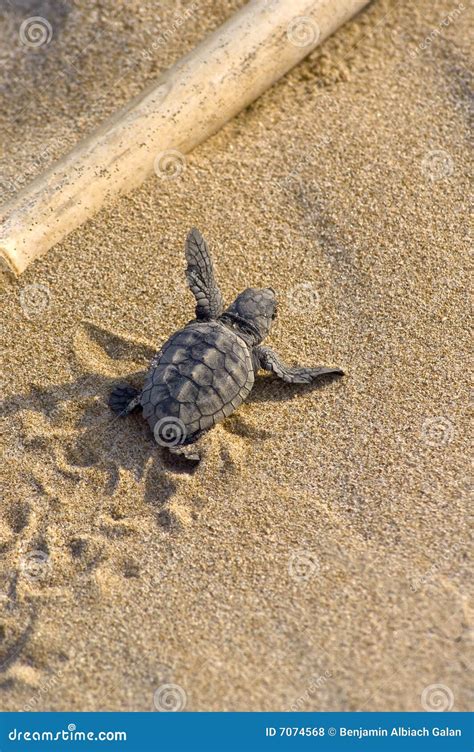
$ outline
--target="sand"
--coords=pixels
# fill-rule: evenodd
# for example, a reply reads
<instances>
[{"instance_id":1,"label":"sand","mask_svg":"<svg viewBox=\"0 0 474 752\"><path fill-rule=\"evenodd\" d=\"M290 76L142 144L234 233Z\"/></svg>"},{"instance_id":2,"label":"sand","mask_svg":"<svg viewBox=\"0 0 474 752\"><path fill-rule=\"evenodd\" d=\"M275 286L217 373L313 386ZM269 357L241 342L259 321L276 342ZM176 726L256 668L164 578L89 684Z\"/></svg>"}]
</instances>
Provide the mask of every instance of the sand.
<instances>
[{"instance_id":1,"label":"sand","mask_svg":"<svg viewBox=\"0 0 474 752\"><path fill-rule=\"evenodd\" d=\"M377 0L257 102L191 155L177 180L152 179L69 237L15 281L5 273L2 284L4 488L0 528L0 708L7 710L153 710L161 706L190 710L406 710L470 708L468 677L473 615L469 602L467 509L472 482L468 465L468 267L469 7L439 0ZM3 5L1 151L2 188L6 199L222 22L241 3L200 1L182 25L175 18L187 5L146 2L24 2ZM268 341L290 362L341 366L347 376L312 387L290 387L262 375L247 403L204 438L205 460L191 472L158 448L140 415L113 424L105 401L112 384L144 369L155 348L193 315L193 300L184 283L183 239L190 226L198 226L209 240L226 301L247 285L272 285L279 293L279 319ZM29 15L46 16L55 33L48 47L26 50L18 41L18 25ZM172 30L165 44L155 43L162 29Z\"/></svg>"}]
</instances>

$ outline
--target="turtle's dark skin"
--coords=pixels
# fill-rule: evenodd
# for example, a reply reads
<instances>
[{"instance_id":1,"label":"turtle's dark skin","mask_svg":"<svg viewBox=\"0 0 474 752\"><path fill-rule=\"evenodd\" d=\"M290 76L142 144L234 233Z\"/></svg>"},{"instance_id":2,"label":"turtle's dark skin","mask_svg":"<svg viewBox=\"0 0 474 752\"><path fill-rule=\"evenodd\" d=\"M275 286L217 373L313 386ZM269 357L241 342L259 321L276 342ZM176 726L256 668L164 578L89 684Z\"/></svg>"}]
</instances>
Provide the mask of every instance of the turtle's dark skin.
<instances>
[{"instance_id":1,"label":"turtle's dark skin","mask_svg":"<svg viewBox=\"0 0 474 752\"><path fill-rule=\"evenodd\" d=\"M141 407L158 443L169 448L173 453L183 453L182 447L194 443L204 432L229 415L245 401L253 386L256 373L261 369L272 372L287 383L309 383L324 374L344 374L340 369L320 366L312 368L287 366L272 349L260 345L270 330L272 322L276 315L276 295L272 288L249 288L242 292L228 308L224 309L222 297L214 278L213 267L206 242L198 230L193 229L187 237L185 249L187 264L186 275L189 286L196 299L196 317L183 328L172 335L153 359L141 392L128 385L118 385L110 395L109 405L116 414L124 416Z\"/></svg>"}]
</instances>

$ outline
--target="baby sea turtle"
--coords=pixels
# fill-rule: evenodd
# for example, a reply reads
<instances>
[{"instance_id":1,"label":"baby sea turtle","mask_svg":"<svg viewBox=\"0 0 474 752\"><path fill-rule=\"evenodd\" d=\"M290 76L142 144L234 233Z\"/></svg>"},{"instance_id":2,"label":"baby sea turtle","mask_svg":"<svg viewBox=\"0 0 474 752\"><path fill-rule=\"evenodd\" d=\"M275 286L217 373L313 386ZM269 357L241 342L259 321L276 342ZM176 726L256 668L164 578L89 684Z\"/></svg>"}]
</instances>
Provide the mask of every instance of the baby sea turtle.
<instances>
[{"instance_id":1,"label":"baby sea turtle","mask_svg":"<svg viewBox=\"0 0 474 752\"><path fill-rule=\"evenodd\" d=\"M225 311L222 296L214 278L213 267L207 244L198 230L192 229L187 238L185 248L187 264L186 275L189 286L196 299L196 318L172 335L153 358L142 391L126 384L118 385L110 395L109 405L116 414L124 416L138 408L142 409L158 444L194 459L199 457L181 448L195 442L204 432L229 415L246 400L254 384L255 376L259 369L271 371L284 381L291 383L308 383L324 374L344 374L341 369L324 367L291 367L285 364L273 350L260 344L268 334L276 314L276 294L272 288L249 288L243 291Z\"/></svg>"}]
</instances>

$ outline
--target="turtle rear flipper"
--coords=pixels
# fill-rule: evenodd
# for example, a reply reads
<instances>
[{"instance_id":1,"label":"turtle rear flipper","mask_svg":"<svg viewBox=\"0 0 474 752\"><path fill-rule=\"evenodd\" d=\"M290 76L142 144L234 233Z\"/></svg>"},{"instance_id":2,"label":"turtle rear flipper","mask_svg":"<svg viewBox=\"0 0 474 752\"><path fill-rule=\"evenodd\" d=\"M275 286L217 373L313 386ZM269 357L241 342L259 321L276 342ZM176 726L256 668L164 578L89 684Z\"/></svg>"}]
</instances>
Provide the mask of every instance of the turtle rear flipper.
<instances>
[{"instance_id":1,"label":"turtle rear flipper","mask_svg":"<svg viewBox=\"0 0 474 752\"><path fill-rule=\"evenodd\" d=\"M140 398L141 392L137 389L128 384L121 384L114 388L109 397L108 404L114 413L120 417L124 417L140 407Z\"/></svg>"}]
</instances>

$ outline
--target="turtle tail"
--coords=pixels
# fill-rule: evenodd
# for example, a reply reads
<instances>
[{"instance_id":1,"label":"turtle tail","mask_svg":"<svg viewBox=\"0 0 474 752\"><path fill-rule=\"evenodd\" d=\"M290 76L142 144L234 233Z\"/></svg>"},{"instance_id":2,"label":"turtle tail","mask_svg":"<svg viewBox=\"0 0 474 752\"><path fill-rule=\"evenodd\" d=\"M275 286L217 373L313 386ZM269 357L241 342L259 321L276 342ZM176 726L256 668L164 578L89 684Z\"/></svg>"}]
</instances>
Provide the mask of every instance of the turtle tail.
<instances>
[{"instance_id":1,"label":"turtle tail","mask_svg":"<svg viewBox=\"0 0 474 752\"><path fill-rule=\"evenodd\" d=\"M114 388L109 397L108 404L115 414L124 417L129 414L140 406L140 391L137 389L127 384L120 384Z\"/></svg>"}]
</instances>

